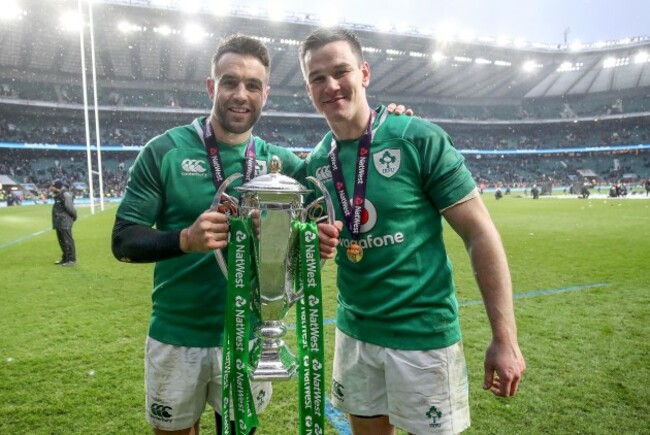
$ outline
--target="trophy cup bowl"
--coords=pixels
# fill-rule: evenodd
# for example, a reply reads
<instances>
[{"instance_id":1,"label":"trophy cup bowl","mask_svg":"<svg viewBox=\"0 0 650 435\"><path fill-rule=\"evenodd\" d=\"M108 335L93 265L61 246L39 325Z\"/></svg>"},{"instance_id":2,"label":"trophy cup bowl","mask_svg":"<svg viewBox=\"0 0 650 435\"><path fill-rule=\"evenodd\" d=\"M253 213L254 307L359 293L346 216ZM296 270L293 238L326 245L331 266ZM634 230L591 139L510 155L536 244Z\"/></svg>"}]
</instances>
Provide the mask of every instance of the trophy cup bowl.
<instances>
[{"instance_id":1,"label":"trophy cup bowl","mask_svg":"<svg viewBox=\"0 0 650 435\"><path fill-rule=\"evenodd\" d=\"M313 210L320 207L320 202L325 201L327 213L322 219L327 218L331 224L334 220L334 212L331 199L327 191L318 180L312 177L307 177L324 195L304 208L303 203L304 196L312 191L295 180L280 173L281 167L280 159L274 155L269 166L271 172L257 177L235 189L241 194L239 201L225 194L229 206L236 208L240 216L251 216L254 220L258 238L258 264L259 300L261 317L260 322L254 329L255 337L262 341L262 349L258 364L253 374L253 379L259 381L288 380L297 373L298 364L295 357L288 348L283 338L288 330L283 320L289 310L303 294L294 290L294 279L297 272L298 236L290 224L295 220L315 219ZM242 175L234 175L225 180L215 197L213 207L224 199L225 190L230 183ZM217 250L215 254L224 276L228 276L226 264L221 251Z\"/></svg>"}]
</instances>

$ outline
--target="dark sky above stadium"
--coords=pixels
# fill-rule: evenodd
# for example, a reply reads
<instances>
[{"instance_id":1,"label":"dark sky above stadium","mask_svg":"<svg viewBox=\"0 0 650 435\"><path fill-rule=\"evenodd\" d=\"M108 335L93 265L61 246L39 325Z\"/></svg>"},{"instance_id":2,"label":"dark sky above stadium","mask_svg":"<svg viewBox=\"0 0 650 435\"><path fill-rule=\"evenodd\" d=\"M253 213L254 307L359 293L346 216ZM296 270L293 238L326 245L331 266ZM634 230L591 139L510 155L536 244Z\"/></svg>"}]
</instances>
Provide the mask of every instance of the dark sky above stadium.
<instances>
[{"instance_id":1,"label":"dark sky above stadium","mask_svg":"<svg viewBox=\"0 0 650 435\"><path fill-rule=\"evenodd\" d=\"M503 37L550 44L563 43L565 30L569 29L566 41L570 44L577 41L585 43L619 39L627 37L650 35L650 1L646 0L405 0L385 0L363 1L338 0L316 1L293 0L230 0L231 5L267 8L271 6L285 10L323 15L337 15L352 23L376 25L382 21L394 24L402 24L435 30L452 26L460 33L472 32L476 36Z\"/></svg>"}]
</instances>

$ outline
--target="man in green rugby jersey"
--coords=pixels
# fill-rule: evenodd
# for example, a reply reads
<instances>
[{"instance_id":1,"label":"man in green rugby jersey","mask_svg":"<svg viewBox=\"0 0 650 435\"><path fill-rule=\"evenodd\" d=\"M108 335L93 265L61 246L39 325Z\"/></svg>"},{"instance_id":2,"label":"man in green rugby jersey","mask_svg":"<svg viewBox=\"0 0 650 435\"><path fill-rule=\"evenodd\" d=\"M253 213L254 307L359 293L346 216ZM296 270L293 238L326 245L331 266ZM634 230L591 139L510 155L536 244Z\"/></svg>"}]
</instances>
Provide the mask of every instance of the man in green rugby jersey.
<instances>
[{"instance_id":1,"label":"man in green rugby jersey","mask_svg":"<svg viewBox=\"0 0 650 435\"><path fill-rule=\"evenodd\" d=\"M348 414L354 435L394 435L396 426L413 434L458 433L470 426L467 376L451 265L442 238L443 217L465 242L493 333L485 358L484 388L500 396L514 396L526 366L518 344L510 275L502 242L461 155L454 148L448 135L438 126L413 117L387 117L385 107L369 108L365 92L370 82L370 69L356 35L341 27L317 29L304 40L300 49L300 60L307 90L316 109L324 116L331 129L306 159L306 175L316 175L335 198L337 218L345 223L337 250L338 309L332 392L332 404Z\"/></svg>"},{"instance_id":2,"label":"man in green rugby jersey","mask_svg":"<svg viewBox=\"0 0 650 435\"><path fill-rule=\"evenodd\" d=\"M140 153L131 169L125 195L118 209L112 237L112 251L119 261L139 263L155 262L151 321L146 345L145 366L147 419L157 434L198 434L200 417L207 402L215 409L217 433L221 434L221 362L227 285L212 252L227 246L228 215L209 208L222 180L235 173L243 173L244 177L232 183L226 193L238 197L234 188L253 177L266 172L273 155L281 158L285 175L294 176L304 162L287 149L269 144L251 134L269 94L270 57L267 47L257 39L234 35L220 45L212 60L211 75L205 82L212 103L210 116L197 118L192 124L173 128L151 140ZM334 225L319 224L321 258L331 258L335 252L338 230ZM265 408L271 398L271 384L253 383L253 395L258 412ZM397 106L396 113L404 112L404 106Z\"/></svg>"},{"instance_id":3,"label":"man in green rugby jersey","mask_svg":"<svg viewBox=\"0 0 650 435\"><path fill-rule=\"evenodd\" d=\"M254 38L235 35L221 44L212 60L211 76L206 81L207 91L213 103L210 117L198 117L192 124L173 128L151 140L140 153L131 169L125 195L118 209L112 237L114 254L121 262L155 262L152 315L146 346L145 366L147 419L157 434L198 434L200 417L207 401L215 410L218 433L221 433L221 364L227 282L219 269L212 251L226 247L228 230L227 215L209 209L218 187L230 174L243 173L244 177L232 183L226 193L236 195L235 187L266 170L272 155L280 156L286 175L292 175L304 162L288 149L269 144L251 134L269 94L270 57L266 46ZM264 410L271 396L271 384L253 382L252 391L257 411ZM333 248L323 235L322 249L325 256L330 255Z\"/></svg>"}]
</instances>

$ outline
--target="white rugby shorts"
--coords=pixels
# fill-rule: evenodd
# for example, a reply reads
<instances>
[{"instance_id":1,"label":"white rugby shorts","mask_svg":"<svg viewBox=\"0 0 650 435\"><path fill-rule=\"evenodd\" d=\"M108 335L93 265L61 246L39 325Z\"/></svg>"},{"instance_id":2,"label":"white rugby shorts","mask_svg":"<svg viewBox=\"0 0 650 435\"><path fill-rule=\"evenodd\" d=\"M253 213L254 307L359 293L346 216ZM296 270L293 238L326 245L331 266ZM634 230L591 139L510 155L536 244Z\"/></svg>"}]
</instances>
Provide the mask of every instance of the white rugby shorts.
<instances>
[{"instance_id":1,"label":"white rugby shorts","mask_svg":"<svg viewBox=\"0 0 650 435\"><path fill-rule=\"evenodd\" d=\"M185 429L193 426L199 419L205 409L206 401L221 415L222 389L222 347L199 348L168 345L149 337L146 342L145 363L146 419L151 426L168 431ZM270 400L272 392L271 382L254 383L252 385L252 392L257 412L264 411Z\"/></svg>"},{"instance_id":2,"label":"white rugby shorts","mask_svg":"<svg viewBox=\"0 0 650 435\"><path fill-rule=\"evenodd\" d=\"M457 434L468 428L470 423L467 370L461 341L445 348L422 351L414 351L386 348L357 340L336 329L332 392L332 404L343 412L358 416L388 415L392 425L414 434Z\"/></svg>"}]
</instances>

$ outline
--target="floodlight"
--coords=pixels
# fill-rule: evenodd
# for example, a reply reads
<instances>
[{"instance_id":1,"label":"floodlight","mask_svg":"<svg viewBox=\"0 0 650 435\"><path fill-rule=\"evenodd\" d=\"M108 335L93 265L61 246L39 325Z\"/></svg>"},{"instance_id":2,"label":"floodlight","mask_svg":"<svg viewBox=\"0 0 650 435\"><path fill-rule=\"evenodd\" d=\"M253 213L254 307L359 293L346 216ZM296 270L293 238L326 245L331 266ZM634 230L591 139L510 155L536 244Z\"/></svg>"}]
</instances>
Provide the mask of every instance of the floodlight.
<instances>
[{"instance_id":1,"label":"floodlight","mask_svg":"<svg viewBox=\"0 0 650 435\"><path fill-rule=\"evenodd\" d=\"M61 27L64 31L73 32L79 32L82 27L83 23L82 19L78 12L70 10L72 11L67 11L62 14L59 20Z\"/></svg>"},{"instance_id":2,"label":"floodlight","mask_svg":"<svg viewBox=\"0 0 650 435\"><path fill-rule=\"evenodd\" d=\"M435 62L439 62L446 59L447 57L441 52L435 52L432 56L432 60Z\"/></svg>"},{"instance_id":3,"label":"floodlight","mask_svg":"<svg viewBox=\"0 0 650 435\"><path fill-rule=\"evenodd\" d=\"M615 66L616 66L616 59L613 57L609 57L605 59L603 63L603 68L611 68Z\"/></svg>"},{"instance_id":4,"label":"floodlight","mask_svg":"<svg viewBox=\"0 0 650 435\"><path fill-rule=\"evenodd\" d=\"M167 36L171 34L172 33L172 29L169 26L165 25L161 25L163 26L156 27L154 28L154 32L161 34L163 36Z\"/></svg>"},{"instance_id":5,"label":"floodlight","mask_svg":"<svg viewBox=\"0 0 650 435\"><path fill-rule=\"evenodd\" d=\"M270 8L268 12L268 17L270 21L272 21L279 22L283 20L285 16L286 15L284 11L279 9L274 8Z\"/></svg>"},{"instance_id":6,"label":"floodlight","mask_svg":"<svg viewBox=\"0 0 650 435\"><path fill-rule=\"evenodd\" d=\"M523 48L528 44L526 40L522 38L517 38L514 42L515 47L519 48Z\"/></svg>"},{"instance_id":7,"label":"floodlight","mask_svg":"<svg viewBox=\"0 0 650 435\"><path fill-rule=\"evenodd\" d=\"M4 2L4 3L0 9L0 21L9 21L22 19L22 17L25 13L20 7L17 1L9 0Z\"/></svg>"},{"instance_id":8,"label":"floodlight","mask_svg":"<svg viewBox=\"0 0 650 435\"><path fill-rule=\"evenodd\" d=\"M183 32L184 37L187 42L192 44L201 42L205 38L206 34L204 30L200 26L192 24L187 26Z\"/></svg>"},{"instance_id":9,"label":"floodlight","mask_svg":"<svg viewBox=\"0 0 650 435\"><path fill-rule=\"evenodd\" d=\"M125 21L122 21L118 23L118 30L123 33L129 33L133 30L131 24Z\"/></svg>"},{"instance_id":10,"label":"floodlight","mask_svg":"<svg viewBox=\"0 0 650 435\"><path fill-rule=\"evenodd\" d=\"M537 69L541 68L544 66L542 64L538 64L535 60L530 60L525 62L522 66L522 69L526 72L532 72Z\"/></svg>"},{"instance_id":11,"label":"floodlight","mask_svg":"<svg viewBox=\"0 0 650 435\"><path fill-rule=\"evenodd\" d=\"M367 46L363 46L362 49L363 52L372 53L381 53L381 49L375 47Z\"/></svg>"},{"instance_id":12,"label":"floodlight","mask_svg":"<svg viewBox=\"0 0 650 435\"><path fill-rule=\"evenodd\" d=\"M576 51L580 50L584 48L584 44L581 41L577 40L573 42L572 42L570 46L570 48L572 51Z\"/></svg>"},{"instance_id":13,"label":"floodlight","mask_svg":"<svg viewBox=\"0 0 650 435\"><path fill-rule=\"evenodd\" d=\"M269 3L267 12L268 18L273 21L281 21L285 18L286 14L284 7L281 1L276 0Z\"/></svg>"},{"instance_id":14,"label":"floodlight","mask_svg":"<svg viewBox=\"0 0 650 435\"><path fill-rule=\"evenodd\" d=\"M650 56L645 52L640 52L635 55L634 59L634 63L637 64L646 63L650 62Z\"/></svg>"}]
</instances>

